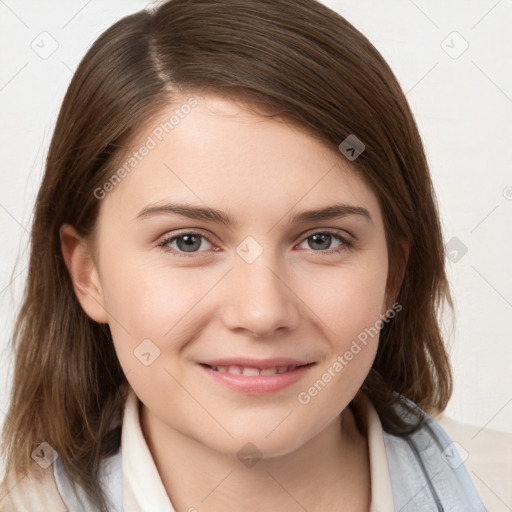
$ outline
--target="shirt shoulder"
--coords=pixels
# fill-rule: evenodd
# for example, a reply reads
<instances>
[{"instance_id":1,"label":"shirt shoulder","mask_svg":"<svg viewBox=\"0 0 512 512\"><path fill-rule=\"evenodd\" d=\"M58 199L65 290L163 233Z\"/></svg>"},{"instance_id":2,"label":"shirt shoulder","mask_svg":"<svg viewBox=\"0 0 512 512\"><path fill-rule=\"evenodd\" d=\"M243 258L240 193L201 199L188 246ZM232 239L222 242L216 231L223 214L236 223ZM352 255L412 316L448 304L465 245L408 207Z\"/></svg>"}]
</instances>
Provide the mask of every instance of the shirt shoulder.
<instances>
[{"instance_id":1,"label":"shirt shoulder","mask_svg":"<svg viewBox=\"0 0 512 512\"><path fill-rule=\"evenodd\" d=\"M28 473L17 473L10 471L6 474L3 480L0 484L0 508L1 512L32 512L36 510L50 510L53 512L69 512L62 500L54 478L53 467L49 466L47 469L32 467Z\"/></svg>"},{"instance_id":2,"label":"shirt shoulder","mask_svg":"<svg viewBox=\"0 0 512 512\"><path fill-rule=\"evenodd\" d=\"M444 413L435 417L436 422L447 432L466 467L471 478L487 509L496 512L509 512L512 508L512 488L510 484L512 480L512 434L459 422L447 416Z\"/></svg>"}]
</instances>

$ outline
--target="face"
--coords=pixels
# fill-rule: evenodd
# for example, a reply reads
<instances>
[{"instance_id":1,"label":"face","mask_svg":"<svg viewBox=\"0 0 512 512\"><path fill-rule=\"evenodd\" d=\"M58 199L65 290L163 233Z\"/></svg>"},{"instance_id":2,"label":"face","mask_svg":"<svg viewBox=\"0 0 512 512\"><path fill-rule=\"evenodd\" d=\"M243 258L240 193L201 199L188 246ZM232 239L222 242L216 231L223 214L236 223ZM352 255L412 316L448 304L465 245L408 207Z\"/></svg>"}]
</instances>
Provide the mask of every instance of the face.
<instances>
[{"instance_id":1,"label":"face","mask_svg":"<svg viewBox=\"0 0 512 512\"><path fill-rule=\"evenodd\" d=\"M103 317L98 312L95 319L109 323L119 361L133 389L143 403L148 418L220 452L233 454L250 441L266 456L284 455L307 443L334 422L359 389L372 364L377 349L378 335L362 343L362 333L375 326L387 309L385 299L388 265L385 232L377 198L341 155L300 130L279 120L261 117L237 104L210 96L195 96L197 102L167 134L161 127L186 100L171 107L141 135L134 147L136 164L118 184L105 186L97 226L95 271ZM325 209L323 216L310 212Z\"/></svg>"}]
</instances>

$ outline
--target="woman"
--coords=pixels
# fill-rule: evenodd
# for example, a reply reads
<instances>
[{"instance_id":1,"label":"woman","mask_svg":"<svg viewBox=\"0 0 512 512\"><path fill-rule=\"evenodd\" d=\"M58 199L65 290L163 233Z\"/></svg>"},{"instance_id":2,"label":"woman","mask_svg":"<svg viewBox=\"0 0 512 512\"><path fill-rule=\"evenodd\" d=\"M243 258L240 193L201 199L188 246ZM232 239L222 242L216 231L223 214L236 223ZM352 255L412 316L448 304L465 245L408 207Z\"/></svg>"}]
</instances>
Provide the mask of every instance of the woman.
<instances>
[{"instance_id":1,"label":"woman","mask_svg":"<svg viewBox=\"0 0 512 512\"><path fill-rule=\"evenodd\" d=\"M152 13L142 11L119 21L100 36L76 71L61 108L36 205L27 291L15 330L16 368L10 407L3 437L8 471L4 481L2 510L309 510L485 510L453 442L433 418L445 408L452 390L451 373L436 314L443 302L451 304L445 272L442 236L431 180L416 124L396 79L376 49L343 18L314 0L256 0L202 1L170 0Z\"/></svg>"}]
</instances>

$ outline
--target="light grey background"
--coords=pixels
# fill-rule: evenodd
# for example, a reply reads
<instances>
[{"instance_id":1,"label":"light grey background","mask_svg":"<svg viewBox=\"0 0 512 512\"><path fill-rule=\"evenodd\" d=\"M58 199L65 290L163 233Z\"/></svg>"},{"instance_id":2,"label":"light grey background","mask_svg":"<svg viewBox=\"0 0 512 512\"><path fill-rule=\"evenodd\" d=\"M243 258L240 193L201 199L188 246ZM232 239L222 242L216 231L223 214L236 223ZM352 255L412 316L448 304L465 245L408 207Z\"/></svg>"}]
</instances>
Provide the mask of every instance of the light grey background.
<instances>
[{"instance_id":1,"label":"light grey background","mask_svg":"<svg viewBox=\"0 0 512 512\"><path fill-rule=\"evenodd\" d=\"M332 0L323 2L345 17L368 37L388 61L406 93L423 137L440 206L444 232L450 255L448 267L456 303L456 325L449 337L456 389L446 412L455 419L480 426L512 432L512 273L510 269L512 258L512 32L512 0L449 1L405 0ZM9 352L7 345L25 281L28 256L28 233L35 196L41 179L46 153L60 104L73 72L82 56L100 33L119 18L153 3L139 0L66 0L56 1L0 0L0 113L1 117L0 200L0 350L0 423L4 421L11 373Z\"/></svg>"}]
</instances>

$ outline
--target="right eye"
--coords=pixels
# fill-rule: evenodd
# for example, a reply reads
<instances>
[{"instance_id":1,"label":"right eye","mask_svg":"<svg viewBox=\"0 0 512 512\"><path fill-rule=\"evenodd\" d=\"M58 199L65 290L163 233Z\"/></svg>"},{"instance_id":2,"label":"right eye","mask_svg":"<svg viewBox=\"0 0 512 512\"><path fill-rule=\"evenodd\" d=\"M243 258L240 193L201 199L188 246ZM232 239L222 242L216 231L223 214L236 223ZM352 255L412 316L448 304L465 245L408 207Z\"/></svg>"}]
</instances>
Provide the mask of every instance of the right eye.
<instances>
[{"instance_id":1,"label":"right eye","mask_svg":"<svg viewBox=\"0 0 512 512\"><path fill-rule=\"evenodd\" d=\"M168 236L157 245L165 250L176 254L180 256L191 257L188 255L199 252L207 252L199 249L204 248L204 240L208 244L213 245L205 234L196 232L183 232L180 234L174 235L170 237Z\"/></svg>"}]
</instances>

